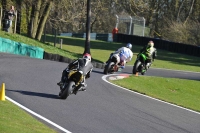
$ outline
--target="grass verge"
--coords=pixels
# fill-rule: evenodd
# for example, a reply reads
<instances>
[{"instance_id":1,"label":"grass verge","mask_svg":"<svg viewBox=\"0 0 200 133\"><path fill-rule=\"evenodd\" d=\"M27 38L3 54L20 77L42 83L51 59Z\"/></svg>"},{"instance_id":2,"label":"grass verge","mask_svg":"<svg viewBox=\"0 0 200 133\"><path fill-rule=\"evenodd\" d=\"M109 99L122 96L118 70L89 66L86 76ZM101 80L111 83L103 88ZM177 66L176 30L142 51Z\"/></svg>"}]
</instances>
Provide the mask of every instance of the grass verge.
<instances>
[{"instance_id":1,"label":"grass verge","mask_svg":"<svg viewBox=\"0 0 200 133\"><path fill-rule=\"evenodd\" d=\"M131 90L150 96L155 98L184 107L190 109L200 112L200 105L199 107L200 99L200 90L198 86L200 86L200 82L199 81L189 80L183 79L169 78L142 76L130 76L130 77L118 80L111 80L110 82Z\"/></svg>"},{"instance_id":2,"label":"grass verge","mask_svg":"<svg viewBox=\"0 0 200 133\"><path fill-rule=\"evenodd\" d=\"M40 122L33 117L17 106L11 103L11 102L7 100L5 101L0 101L0 132L3 133L56 133L56 131L50 128L41 122Z\"/></svg>"}]
</instances>

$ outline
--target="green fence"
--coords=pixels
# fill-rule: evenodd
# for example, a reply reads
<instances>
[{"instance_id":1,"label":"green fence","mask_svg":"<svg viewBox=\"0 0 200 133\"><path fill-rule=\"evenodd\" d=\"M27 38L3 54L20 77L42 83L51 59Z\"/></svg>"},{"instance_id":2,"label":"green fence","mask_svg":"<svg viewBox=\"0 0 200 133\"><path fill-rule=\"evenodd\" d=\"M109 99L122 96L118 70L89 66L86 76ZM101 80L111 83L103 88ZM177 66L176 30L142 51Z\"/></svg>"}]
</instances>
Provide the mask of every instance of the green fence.
<instances>
[{"instance_id":1,"label":"green fence","mask_svg":"<svg viewBox=\"0 0 200 133\"><path fill-rule=\"evenodd\" d=\"M8 53L21 55L28 56L34 58L36 58L43 59L44 51L42 48L31 46L27 45L23 43L13 41L9 39L1 38L0 39L0 51L3 52Z\"/></svg>"}]
</instances>

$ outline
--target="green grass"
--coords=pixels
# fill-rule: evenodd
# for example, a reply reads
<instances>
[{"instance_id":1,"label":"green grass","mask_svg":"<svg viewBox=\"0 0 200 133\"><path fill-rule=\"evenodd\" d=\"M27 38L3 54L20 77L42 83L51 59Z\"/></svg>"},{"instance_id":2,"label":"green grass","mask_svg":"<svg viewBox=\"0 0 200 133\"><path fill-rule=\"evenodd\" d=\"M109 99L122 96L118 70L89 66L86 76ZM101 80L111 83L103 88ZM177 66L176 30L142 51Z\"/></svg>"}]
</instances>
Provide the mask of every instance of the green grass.
<instances>
[{"instance_id":1,"label":"green grass","mask_svg":"<svg viewBox=\"0 0 200 133\"><path fill-rule=\"evenodd\" d=\"M50 128L41 122L40 122L27 113L23 110L21 109L17 106L6 100L7 101L0 101L0 132L3 133L56 133L56 131Z\"/></svg>"},{"instance_id":2,"label":"green grass","mask_svg":"<svg viewBox=\"0 0 200 133\"><path fill-rule=\"evenodd\" d=\"M142 76L130 76L130 77L119 80L113 80L109 82L111 82L118 85L137 92L156 98L164 101L178 105L187 108L200 112L200 104L199 106L200 100L200 90L199 85L200 87L200 83L199 81L189 80L183 79L169 78Z\"/></svg>"}]
</instances>

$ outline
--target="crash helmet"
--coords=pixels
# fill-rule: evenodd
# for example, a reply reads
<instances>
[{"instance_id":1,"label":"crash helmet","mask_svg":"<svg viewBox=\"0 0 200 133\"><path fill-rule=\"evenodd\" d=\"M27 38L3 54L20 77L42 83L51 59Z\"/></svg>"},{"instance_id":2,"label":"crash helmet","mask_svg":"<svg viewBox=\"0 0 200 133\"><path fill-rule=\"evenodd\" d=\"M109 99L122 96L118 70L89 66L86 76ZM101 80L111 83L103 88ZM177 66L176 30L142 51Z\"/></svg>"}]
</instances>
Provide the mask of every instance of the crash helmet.
<instances>
[{"instance_id":1,"label":"crash helmet","mask_svg":"<svg viewBox=\"0 0 200 133\"><path fill-rule=\"evenodd\" d=\"M85 53L83 56L83 58L91 60L91 55L89 53Z\"/></svg>"},{"instance_id":2,"label":"crash helmet","mask_svg":"<svg viewBox=\"0 0 200 133\"><path fill-rule=\"evenodd\" d=\"M132 44L131 43L127 43L126 46L128 48L131 50L132 48Z\"/></svg>"},{"instance_id":3,"label":"crash helmet","mask_svg":"<svg viewBox=\"0 0 200 133\"><path fill-rule=\"evenodd\" d=\"M154 46L154 42L150 40L148 43L149 46L153 47Z\"/></svg>"}]
</instances>

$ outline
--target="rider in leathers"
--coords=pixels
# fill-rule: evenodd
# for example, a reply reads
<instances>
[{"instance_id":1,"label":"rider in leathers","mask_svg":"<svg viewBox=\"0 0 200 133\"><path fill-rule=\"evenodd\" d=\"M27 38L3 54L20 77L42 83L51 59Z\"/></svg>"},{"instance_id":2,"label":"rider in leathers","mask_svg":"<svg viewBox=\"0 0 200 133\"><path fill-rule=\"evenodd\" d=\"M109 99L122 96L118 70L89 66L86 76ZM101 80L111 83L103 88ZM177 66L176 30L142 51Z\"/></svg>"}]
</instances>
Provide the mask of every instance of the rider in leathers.
<instances>
[{"instance_id":1,"label":"rider in leathers","mask_svg":"<svg viewBox=\"0 0 200 133\"><path fill-rule=\"evenodd\" d=\"M78 90L80 90L85 91L87 86L86 81L85 83L85 79L89 78L93 68L93 66L91 62L91 55L87 53L83 55L83 58L78 58L80 59L75 60L71 63L68 66L64 71L63 69L61 80L58 84L57 82L57 85L62 86L64 81L67 77L66 77L68 74L69 70L76 68L78 68L78 69L83 71L84 80L83 81L81 84L82 86L82 88Z\"/></svg>"},{"instance_id":2,"label":"rider in leathers","mask_svg":"<svg viewBox=\"0 0 200 133\"><path fill-rule=\"evenodd\" d=\"M112 55L117 54L119 54L120 61L116 63L118 64L119 63L120 64L120 68L122 68L117 70L120 71L120 70L125 68L125 64L130 61L131 61L133 56L133 52L131 51L132 47L132 44L131 43L127 43L126 46L127 47L122 47L117 50L113 53L112 52L109 58L110 59ZM106 64L108 62L107 60Z\"/></svg>"},{"instance_id":3,"label":"rider in leathers","mask_svg":"<svg viewBox=\"0 0 200 133\"><path fill-rule=\"evenodd\" d=\"M149 66L156 57L157 55L157 51L155 47L154 49L154 42L153 41L149 41L148 44L141 49L140 52L141 53L145 54L147 58L147 61L145 63L145 67L147 70Z\"/></svg>"}]
</instances>

